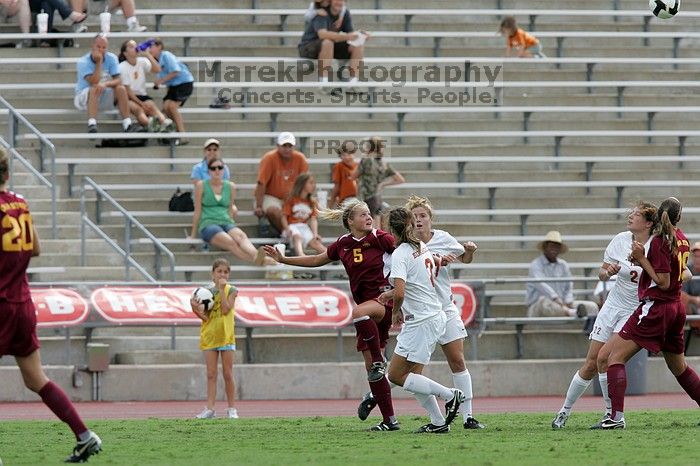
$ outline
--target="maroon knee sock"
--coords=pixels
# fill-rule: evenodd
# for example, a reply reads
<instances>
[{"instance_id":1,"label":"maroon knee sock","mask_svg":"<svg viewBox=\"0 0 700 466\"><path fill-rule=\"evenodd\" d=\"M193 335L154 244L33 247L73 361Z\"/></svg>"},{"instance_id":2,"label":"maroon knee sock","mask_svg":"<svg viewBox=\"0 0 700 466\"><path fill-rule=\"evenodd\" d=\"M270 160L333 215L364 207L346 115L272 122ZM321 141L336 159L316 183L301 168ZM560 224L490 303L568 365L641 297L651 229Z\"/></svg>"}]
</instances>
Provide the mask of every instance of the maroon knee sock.
<instances>
[{"instance_id":1,"label":"maroon knee sock","mask_svg":"<svg viewBox=\"0 0 700 466\"><path fill-rule=\"evenodd\" d=\"M88 430L81 419L74 406L65 393L60 387L51 381L50 381L41 388L38 393L42 400L60 420L68 424L78 440L80 435Z\"/></svg>"},{"instance_id":2,"label":"maroon knee sock","mask_svg":"<svg viewBox=\"0 0 700 466\"><path fill-rule=\"evenodd\" d=\"M618 412L623 413L624 411L624 398L627 385L626 371L624 364L613 364L608 367L607 376L608 374L608 393L611 400L612 412L613 419L617 419L615 417Z\"/></svg>"},{"instance_id":3,"label":"maroon knee sock","mask_svg":"<svg viewBox=\"0 0 700 466\"><path fill-rule=\"evenodd\" d=\"M369 382L370 389L382 414L384 423L391 423L390 417L394 416L394 413L390 385L385 376L381 380L374 382Z\"/></svg>"},{"instance_id":4,"label":"maroon knee sock","mask_svg":"<svg viewBox=\"0 0 700 466\"><path fill-rule=\"evenodd\" d=\"M370 318L355 322L354 325L358 334L362 340L366 342L372 358L372 362L380 362L384 361L380 346L378 328L376 322Z\"/></svg>"},{"instance_id":5,"label":"maroon knee sock","mask_svg":"<svg viewBox=\"0 0 700 466\"><path fill-rule=\"evenodd\" d=\"M687 366L686 370L680 375L676 377L678 382L681 386L696 403L700 406L700 378L696 372L689 366Z\"/></svg>"}]
</instances>

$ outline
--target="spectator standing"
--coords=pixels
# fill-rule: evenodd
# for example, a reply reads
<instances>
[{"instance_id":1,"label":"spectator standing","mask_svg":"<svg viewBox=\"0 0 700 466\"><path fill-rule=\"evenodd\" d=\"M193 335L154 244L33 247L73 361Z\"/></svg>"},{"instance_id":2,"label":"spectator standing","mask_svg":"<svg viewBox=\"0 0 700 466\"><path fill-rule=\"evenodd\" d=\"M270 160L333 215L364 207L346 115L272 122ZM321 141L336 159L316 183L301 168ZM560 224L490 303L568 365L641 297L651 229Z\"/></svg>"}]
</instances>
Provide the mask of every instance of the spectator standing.
<instances>
[{"instance_id":1,"label":"spectator standing","mask_svg":"<svg viewBox=\"0 0 700 466\"><path fill-rule=\"evenodd\" d=\"M149 50L151 54L160 64L161 70L157 75L154 85L156 89L162 85L168 86L168 90L163 100L163 107L164 113L174 122L178 132L185 132L185 125L181 114L178 109L183 106L193 92L193 85L194 79L188 67L183 63L179 61L175 55L164 49L164 45L163 41L159 39L155 39ZM175 143L178 145L186 145L189 141L181 138Z\"/></svg>"},{"instance_id":2,"label":"spectator standing","mask_svg":"<svg viewBox=\"0 0 700 466\"><path fill-rule=\"evenodd\" d=\"M203 159L192 167L191 178L194 184L201 180L208 180L211 178L209 170L209 164L216 159L221 158L221 144L219 140L212 138L205 140L203 148ZM226 181L230 180L230 172L228 166L224 165L223 179Z\"/></svg>"},{"instance_id":3,"label":"spectator standing","mask_svg":"<svg viewBox=\"0 0 700 466\"><path fill-rule=\"evenodd\" d=\"M77 444L72 453L65 461L71 463L87 461L88 457L99 452L102 444L101 439L86 427L74 406L63 390L47 377L41 365L40 344L36 332L37 318L26 273L31 258L40 255L40 244L26 200L22 196L10 191L6 187L10 176L9 169L9 158L5 150L0 147L0 238L0 313L0 357L7 355L14 356L26 387L39 395L46 406L62 421L68 425L75 435Z\"/></svg>"},{"instance_id":4,"label":"spectator standing","mask_svg":"<svg viewBox=\"0 0 700 466\"><path fill-rule=\"evenodd\" d=\"M357 183L354 174L358 164L353 157L357 149L355 143L351 141L345 141L337 151L340 161L334 165L332 172L332 180L334 184L330 197L330 207L340 206L346 199L357 197Z\"/></svg>"},{"instance_id":5,"label":"spectator standing","mask_svg":"<svg viewBox=\"0 0 700 466\"><path fill-rule=\"evenodd\" d=\"M324 253L326 249L318 232L318 222L317 218L318 206L315 198L316 184L313 175L306 172L297 177L289 196L284 205L283 227L282 236L289 238L297 256L305 256L304 249L308 246L318 253Z\"/></svg>"},{"instance_id":6,"label":"spectator standing","mask_svg":"<svg viewBox=\"0 0 700 466\"><path fill-rule=\"evenodd\" d=\"M275 229L280 232L284 230L282 222L284 201L288 198L295 181L300 174L308 171L308 162L304 154L293 149L297 142L295 136L289 132L281 132L277 138L277 148L263 155L259 167L257 183L254 193L255 205L255 214L259 219L266 217Z\"/></svg>"},{"instance_id":7,"label":"spectator standing","mask_svg":"<svg viewBox=\"0 0 700 466\"><path fill-rule=\"evenodd\" d=\"M125 132L134 132L142 129L130 119L128 94L121 82L117 56L108 51L108 39L102 34L98 34L93 40L91 51L81 57L77 63L77 82L75 88L74 106L79 110L87 110L88 118L88 133L97 133L97 116L98 110L106 111L118 107L122 120L122 126Z\"/></svg>"},{"instance_id":8,"label":"spectator standing","mask_svg":"<svg viewBox=\"0 0 700 466\"><path fill-rule=\"evenodd\" d=\"M161 68L159 63L148 51L136 52L137 43L133 40L126 40L121 47L119 57L119 65L120 77L129 97L129 104L130 110L136 117L140 124L151 132L174 130L173 121L165 116L157 107L152 99L148 94L146 88L146 75L151 72L156 73L160 72Z\"/></svg>"},{"instance_id":9,"label":"spectator standing","mask_svg":"<svg viewBox=\"0 0 700 466\"><path fill-rule=\"evenodd\" d=\"M360 197L369 207L374 220L374 223L377 228L380 224L380 216L384 212L383 189L388 186L404 183L405 181L402 175L383 160L385 141L378 137L373 137L367 142L368 149L366 154L357 167L354 175L357 180Z\"/></svg>"},{"instance_id":10,"label":"spectator standing","mask_svg":"<svg viewBox=\"0 0 700 466\"><path fill-rule=\"evenodd\" d=\"M531 34L518 27L515 18L511 16L507 16L501 22L499 31L502 36L506 38L506 56L509 57L515 55L522 58L528 58L532 57L541 58L547 58L542 52L542 47L539 40Z\"/></svg>"},{"instance_id":11,"label":"spectator standing","mask_svg":"<svg viewBox=\"0 0 700 466\"><path fill-rule=\"evenodd\" d=\"M573 297L573 282L567 281L545 282L527 282L527 293L528 317L537 317L572 316L584 317L597 314L598 308L597 304L591 301L575 301ZM571 277L571 272L568 263L557 256L567 252L568 248L563 242L561 234L557 231L549 231L538 247L543 253L530 263L528 278L564 278Z\"/></svg>"},{"instance_id":12,"label":"spectator standing","mask_svg":"<svg viewBox=\"0 0 700 466\"><path fill-rule=\"evenodd\" d=\"M230 264L226 259L220 258L214 261L212 265L212 282L210 289L213 295L213 302L210 309L206 309L192 298L190 303L192 311L202 320L200 332L200 349L204 352L207 375L207 407L195 418L202 419L215 418L218 371L218 362L220 356L226 396L228 404L227 417L231 419L239 418L235 405L235 380L233 374L234 352L236 351L234 310L237 293L237 288L228 283L230 274Z\"/></svg>"},{"instance_id":13,"label":"spectator standing","mask_svg":"<svg viewBox=\"0 0 700 466\"><path fill-rule=\"evenodd\" d=\"M667 366L680 385L695 402L700 406L700 378L693 368L687 364L684 355L684 330L686 315L680 300L681 283L691 277L686 265L689 254L689 243L683 231L677 226L681 219L682 204L672 196L661 203L657 212L653 238L646 255L644 245L637 241L632 244L632 259L642 267L643 271L639 278L638 297L641 302L617 335L613 335L610 341L611 348L608 358L607 378L612 410L610 417L602 420L601 429L624 429L626 425L624 414L624 400L627 383L625 363L639 351L645 349L652 353L662 352Z\"/></svg>"},{"instance_id":14,"label":"spectator standing","mask_svg":"<svg viewBox=\"0 0 700 466\"><path fill-rule=\"evenodd\" d=\"M328 15L317 14L307 22L305 29L298 47L300 57L310 59L319 60L319 74L321 82L328 82L333 59L350 60L350 83L358 83L359 63L364 57L364 41L369 35L364 31L355 32L350 12L345 5L345 0L331 0L327 11ZM348 43L355 41L355 46ZM337 22L341 22L338 28Z\"/></svg>"}]
</instances>

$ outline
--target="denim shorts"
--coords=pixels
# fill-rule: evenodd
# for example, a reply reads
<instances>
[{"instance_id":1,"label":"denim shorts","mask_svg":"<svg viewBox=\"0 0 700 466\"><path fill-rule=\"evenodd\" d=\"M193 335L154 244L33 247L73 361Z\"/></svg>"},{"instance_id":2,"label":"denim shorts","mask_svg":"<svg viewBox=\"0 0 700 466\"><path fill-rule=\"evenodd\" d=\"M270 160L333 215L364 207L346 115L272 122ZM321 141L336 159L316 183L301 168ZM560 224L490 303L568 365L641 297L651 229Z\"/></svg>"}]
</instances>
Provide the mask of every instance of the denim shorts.
<instances>
[{"instance_id":1,"label":"denim shorts","mask_svg":"<svg viewBox=\"0 0 700 466\"><path fill-rule=\"evenodd\" d=\"M199 233L202 240L209 243L213 237L217 234L221 232L226 233L237 226L234 224L214 225L210 225L202 229Z\"/></svg>"}]
</instances>

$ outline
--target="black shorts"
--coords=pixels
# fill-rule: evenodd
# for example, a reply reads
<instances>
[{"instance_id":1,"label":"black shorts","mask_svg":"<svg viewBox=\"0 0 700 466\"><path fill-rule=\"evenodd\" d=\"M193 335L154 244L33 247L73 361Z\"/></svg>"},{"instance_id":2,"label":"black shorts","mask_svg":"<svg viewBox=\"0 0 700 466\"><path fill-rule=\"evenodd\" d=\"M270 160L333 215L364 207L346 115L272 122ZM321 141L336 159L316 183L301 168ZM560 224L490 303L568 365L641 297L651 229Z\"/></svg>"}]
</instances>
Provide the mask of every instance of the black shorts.
<instances>
[{"instance_id":1,"label":"black shorts","mask_svg":"<svg viewBox=\"0 0 700 466\"><path fill-rule=\"evenodd\" d=\"M183 106L188 99L191 95L193 91L193 82L188 82L173 86L169 86L167 92L167 93L163 99L164 101L171 100L180 102L180 106Z\"/></svg>"},{"instance_id":2,"label":"black shorts","mask_svg":"<svg viewBox=\"0 0 700 466\"><path fill-rule=\"evenodd\" d=\"M137 98L142 102L153 100L149 95L136 95Z\"/></svg>"},{"instance_id":3,"label":"black shorts","mask_svg":"<svg viewBox=\"0 0 700 466\"><path fill-rule=\"evenodd\" d=\"M318 59L321 47L322 39L316 39L316 40L301 44L298 45L299 57L313 59ZM333 58L338 59L346 60L350 58L349 46L347 42L343 41L334 43L334 51Z\"/></svg>"}]
</instances>

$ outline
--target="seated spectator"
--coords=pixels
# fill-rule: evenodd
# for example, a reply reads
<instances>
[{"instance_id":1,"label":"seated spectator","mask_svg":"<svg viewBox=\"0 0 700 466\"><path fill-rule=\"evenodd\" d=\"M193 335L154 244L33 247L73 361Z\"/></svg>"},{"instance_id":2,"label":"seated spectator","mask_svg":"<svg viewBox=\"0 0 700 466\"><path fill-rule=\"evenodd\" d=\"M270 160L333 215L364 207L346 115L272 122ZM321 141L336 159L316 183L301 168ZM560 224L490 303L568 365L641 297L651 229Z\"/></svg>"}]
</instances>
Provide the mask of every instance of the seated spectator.
<instances>
[{"instance_id":1,"label":"seated spectator","mask_svg":"<svg viewBox=\"0 0 700 466\"><path fill-rule=\"evenodd\" d=\"M157 74L158 78L154 83L156 89L162 85L166 85L168 89L163 101L163 109L165 114L174 121L176 128L178 132L184 132L185 128L183 119L179 110L185 103L192 94L194 78L187 66L183 63L179 61L175 55L168 51L164 50L163 40L155 39L153 44L148 50L158 62L162 70ZM179 145L186 145L189 141L181 138L177 143Z\"/></svg>"},{"instance_id":2,"label":"seated spectator","mask_svg":"<svg viewBox=\"0 0 700 466\"><path fill-rule=\"evenodd\" d=\"M31 21L31 14L28 0L0 0L0 23L7 23L9 19L16 19L18 23L21 32L25 34L30 33ZM16 43L16 47L20 48L29 44L29 41L20 41Z\"/></svg>"},{"instance_id":3,"label":"seated spectator","mask_svg":"<svg viewBox=\"0 0 700 466\"><path fill-rule=\"evenodd\" d=\"M221 157L220 148L221 144L217 139L211 138L206 140L203 147L203 159L192 167L191 178L194 184L201 180L208 180L211 178L209 172L208 165L214 160ZM223 179L227 181L230 179L230 173L229 169L225 164L224 168Z\"/></svg>"},{"instance_id":4,"label":"seated spectator","mask_svg":"<svg viewBox=\"0 0 700 466\"><path fill-rule=\"evenodd\" d=\"M113 13L121 9L126 20L127 28L127 32L144 32L148 28L140 25L135 13L135 0L109 0L109 7L105 1L90 1L89 3L93 7L88 9L88 0L69 0L74 10L82 12L93 12L97 14L107 10Z\"/></svg>"},{"instance_id":5,"label":"seated spectator","mask_svg":"<svg viewBox=\"0 0 700 466\"><path fill-rule=\"evenodd\" d=\"M684 281L681 293L681 299L688 315L700 314L700 279ZM688 267L693 276L700 272L700 242L694 242L691 248L691 255ZM689 321L690 328L700 331L700 322L696 321Z\"/></svg>"},{"instance_id":6,"label":"seated spectator","mask_svg":"<svg viewBox=\"0 0 700 466\"><path fill-rule=\"evenodd\" d=\"M343 203L346 199L357 197L357 183L354 176L354 173L357 167L357 163L354 158L354 154L357 150L355 143L351 141L345 141L337 151L338 155L342 160L334 165L332 173L332 180L334 184L330 197L330 206L334 208Z\"/></svg>"},{"instance_id":7,"label":"seated spectator","mask_svg":"<svg viewBox=\"0 0 700 466\"><path fill-rule=\"evenodd\" d=\"M357 181L360 198L367 204L373 217L375 228L379 228L381 215L385 210L382 191L387 186L400 184L405 182L404 177L383 160L385 141L378 137L373 137L368 142L368 148L367 152L355 170L354 176Z\"/></svg>"},{"instance_id":8,"label":"seated spectator","mask_svg":"<svg viewBox=\"0 0 700 466\"><path fill-rule=\"evenodd\" d=\"M364 57L364 41L369 35L364 31L354 32L350 11L345 8L345 0L331 0L326 15L316 14L307 24L298 47L300 58L319 59L319 74L321 82L327 82L333 59L350 60L350 83L358 82L359 63ZM347 42L360 40L362 44L351 45ZM335 25L340 20L340 26Z\"/></svg>"},{"instance_id":9,"label":"seated spectator","mask_svg":"<svg viewBox=\"0 0 700 466\"><path fill-rule=\"evenodd\" d=\"M48 14L48 29L50 32L53 28L54 11L57 11L63 20L70 19L72 23L73 30L79 32L84 32L87 28L83 29L85 20L88 15L80 10L73 10L65 0L29 0L30 9L32 13L37 14L43 11L43 12Z\"/></svg>"},{"instance_id":10,"label":"seated spectator","mask_svg":"<svg viewBox=\"0 0 700 466\"><path fill-rule=\"evenodd\" d=\"M225 167L222 158L215 158L209 164L210 179L199 181L195 184L194 202L194 211L191 232L191 238L201 237L203 241L220 249L228 251L242 260L260 265L265 263L274 264L271 259L265 259L264 251L259 253L242 230L237 227L233 219L238 211L235 201L236 186L233 182L225 181L223 177Z\"/></svg>"},{"instance_id":11,"label":"seated spectator","mask_svg":"<svg viewBox=\"0 0 700 466\"><path fill-rule=\"evenodd\" d=\"M331 1L329 0L325 0L321 1L312 1L304 15L305 27L310 22L318 15L321 16L327 16ZM332 24L333 30L339 30L342 24L345 13L348 10L344 4L343 7L339 15L337 20Z\"/></svg>"},{"instance_id":12,"label":"seated spectator","mask_svg":"<svg viewBox=\"0 0 700 466\"><path fill-rule=\"evenodd\" d=\"M539 40L535 37L517 26L515 18L511 16L507 16L501 22L499 31L502 36L506 38L506 56L509 57L514 54L519 57L532 58L530 57L543 58L547 58L542 52L542 47Z\"/></svg>"},{"instance_id":13,"label":"seated spectator","mask_svg":"<svg viewBox=\"0 0 700 466\"><path fill-rule=\"evenodd\" d=\"M545 282L527 282L527 293L528 317L542 317L571 316L584 317L597 314L598 310L597 304L591 301L575 301L572 294L573 282L569 281L559 281ZM571 272L568 263L557 256L567 252L568 248L563 242L561 234L557 231L550 231L538 246L543 254L531 262L528 278L562 278L571 277Z\"/></svg>"},{"instance_id":14,"label":"seated spectator","mask_svg":"<svg viewBox=\"0 0 700 466\"><path fill-rule=\"evenodd\" d=\"M315 198L316 186L315 178L309 173L303 173L298 176L284 205L284 215L282 219L282 236L288 238L297 256L305 256L304 250L308 246L319 254L326 252L326 247L322 244L322 240L318 232L318 225L317 216L318 206Z\"/></svg>"},{"instance_id":15,"label":"seated spectator","mask_svg":"<svg viewBox=\"0 0 700 466\"><path fill-rule=\"evenodd\" d=\"M159 64L156 60L148 51L136 52L137 43L133 40L126 40L121 47L119 57L119 65L120 77L129 97L129 108L142 126L147 128L149 132L170 131L174 130L174 125L172 120L168 118L158 109L153 100L148 94L146 88L146 75L151 72L158 73L161 69Z\"/></svg>"},{"instance_id":16,"label":"seated spectator","mask_svg":"<svg viewBox=\"0 0 700 466\"><path fill-rule=\"evenodd\" d=\"M77 81L75 89L74 105L79 110L87 110L88 118L88 133L97 133L97 110L107 111L118 107L122 120L122 126L125 132L133 132L141 130L140 126L132 122L130 117L128 96L125 88L121 82L118 64L118 59L116 55L107 51L108 41L104 35L98 34L93 41L91 51L81 57L77 64Z\"/></svg>"},{"instance_id":17,"label":"seated spectator","mask_svg":"<svg viewBox=\"0 0 700 466\"><path fill-rule=\"evenodd\" d=\"M304 154L293 149L297 142L295 136L289 132L283 132L278 135L276 149L270 151L263 155L259 165L257 184L254 192L255 214L259 219L266 217L274 228L279 232L283 231L282 219L284 202L289 195L295 181L299 175L308 171L308 163Z\"/></svg>"}]
</instances>

